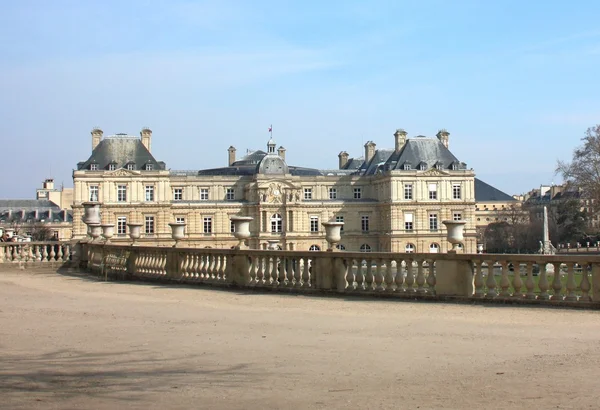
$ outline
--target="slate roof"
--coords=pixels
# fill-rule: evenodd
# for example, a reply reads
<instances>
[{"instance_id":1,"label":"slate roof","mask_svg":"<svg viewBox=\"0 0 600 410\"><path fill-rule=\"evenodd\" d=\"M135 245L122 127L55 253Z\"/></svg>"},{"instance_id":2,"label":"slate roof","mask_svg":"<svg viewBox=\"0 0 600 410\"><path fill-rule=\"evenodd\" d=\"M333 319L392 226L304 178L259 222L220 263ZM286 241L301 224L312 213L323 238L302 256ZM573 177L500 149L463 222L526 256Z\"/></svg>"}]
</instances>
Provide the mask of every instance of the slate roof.
<instances>
[{"instance_id":1,"label":"slate roof","mask_svg":"<svg viewBox=\"0 0 600 410\"><path fill-rule=\"evenodd\" d=\"M55 204L47 200L0 200L0 223L21 222L39 222L43 220L50 222L72 222L73 218L72 211L63 211Z\"/></svg>"},{"instance_id":2,"label":"slate roof","mask_svg":"<svg viewBox=\"0 0 600 410\"><path fill-rule=\"evenodd\" d=\"M484 182L477 178L474 179L475 199L476 202L489 202L493 201L512 202L518 201L511 196Z\"/></svg>"},{"instance_id":3,"label":"slate roof","mask_svg":"<svg viewBox=\"0 0 600 410\"><path fill-rule=\"evenodd\" d=\"M96 146L88 160L77 164L77 170L83 170L90 169L90 165L93 163L97 164L99 170L106 170L111 162L115 164L117 169L124 167L129 163L133 162L135 170L144 170L147 163L152 165L153 170L164 170L166 167L164 162L156 160L153 156L143 144L139 138L131 136L121 136L117 137L106 137Z\"/></svg>"}]
</instances>

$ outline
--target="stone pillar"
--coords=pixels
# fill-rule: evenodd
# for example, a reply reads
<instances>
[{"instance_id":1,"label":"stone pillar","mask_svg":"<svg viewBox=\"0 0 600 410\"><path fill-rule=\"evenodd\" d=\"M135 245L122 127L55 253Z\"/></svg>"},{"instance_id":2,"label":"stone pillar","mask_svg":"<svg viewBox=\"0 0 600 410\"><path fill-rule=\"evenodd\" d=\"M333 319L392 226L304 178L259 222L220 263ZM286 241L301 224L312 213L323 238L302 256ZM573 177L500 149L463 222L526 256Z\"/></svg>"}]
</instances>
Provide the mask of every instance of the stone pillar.
<instances>
[{"instance_id":1,"label":"stone pillar","mask_svg":"<svg viewBox=\"0 0 600 410\"><path fill-rule=\"evenodd\" d=\"M474 274L472 264L467 260L462 260L451 259L447 260L435 260L436 274L436 280L435 289L436 295L445 296L464 296L469 297L473 295L474 289ZM448 256L457 254L449 252Z\"/></svg>"}]
</instances>

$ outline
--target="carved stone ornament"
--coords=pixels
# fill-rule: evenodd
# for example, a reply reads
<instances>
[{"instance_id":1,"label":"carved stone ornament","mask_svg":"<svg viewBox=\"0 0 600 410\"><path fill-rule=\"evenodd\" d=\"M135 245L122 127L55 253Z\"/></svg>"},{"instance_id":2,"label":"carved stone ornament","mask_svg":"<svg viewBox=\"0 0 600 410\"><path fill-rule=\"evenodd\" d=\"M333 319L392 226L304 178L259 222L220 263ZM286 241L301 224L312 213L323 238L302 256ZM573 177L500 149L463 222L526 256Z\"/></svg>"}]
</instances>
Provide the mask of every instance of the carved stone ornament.
<instances>
[{"instance_id":1,"label":"carved stone ornament","mask_svg":"<svg viewBox=\"0 0 600 410\"><path fill-rule=\"evenodd\" d=\"M114 171L109 172L108 175L113 176L124 176L139 175L139 172L135 172L130 170L126 170L121 168Z\"/></svg>"},{"instance_id":2,"label":"carved stone ornament","mask_svg":"<svg viewBox=\"0 0 600 410\"><path fill-rule=\"evenodd\" d=\"M272 203L280 203L282 202L283 194L283 187L279 184L275 184L275 183L270 185L267 191L267 202Z\"/></svg>"},{"instance_id":3,"label":"carved stone ornament","mask_svg":"<svg viewBox=\"0 0 600 410\"><path fill-rule=\"evenodd\" d=\"M437 169L436 168L432 168L428 170L421 173L419 173L419 175L424 176L439 176L448 175L448 173Z\"/></svg>"}]
</instances>

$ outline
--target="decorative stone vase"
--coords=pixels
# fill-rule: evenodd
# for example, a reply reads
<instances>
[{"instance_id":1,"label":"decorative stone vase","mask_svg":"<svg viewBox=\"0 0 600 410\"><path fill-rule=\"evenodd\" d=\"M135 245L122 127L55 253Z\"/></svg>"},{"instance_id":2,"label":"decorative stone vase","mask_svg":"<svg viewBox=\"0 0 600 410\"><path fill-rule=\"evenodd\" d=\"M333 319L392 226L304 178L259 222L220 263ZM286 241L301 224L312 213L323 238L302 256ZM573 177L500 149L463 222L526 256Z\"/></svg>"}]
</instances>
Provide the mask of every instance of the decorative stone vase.
<instances>
[{"instance_id":1,"label":"decorative stone vase","mask_svg":"<svg viewBox=\"0 0 600 410\"><path fill-rule=\"evenodd\" d=\"M280 241L278 240L267 240L268 244L267 249L270 250L279 250L279 248L278 246Z\"/></svg>"},{"instance_id":2,"label":"decorative stone vase","mask_svg":"<svg viewBox=\"0 0 600 410\"><path fill-rule=\"evenodd\" d=\"M141 228L143 224L139 223L127 223L127 226L129 230L129 235L132 241L132 245L134 245L137 239L141 238Z\"/></svg>"},{"instance_id":3,"label":"decorative stone vase","mask_svg":"<svg viewBox=\"0 0 600 410\"><path fill-rule=\"evenodd\" d=\"M5 231L6 234L8 239L11 239L14 235L14 231L16 231L12 228L6 228Z\"/></svg>"},{"instance_id":4,"label":"decorative stone vase","mask_svg":"<svg viewBox=\"0 0 600 410\"><path fill-rule=\"evenodd\" d=\"M447 240L452 244L452 248L450 252L457 253L464 241L464 237L463 234L466 221L458 221L448 220L443 222L447 229Z\"/></svg>"},{"instance_id":5,"label":"decorative stone vase","mask_svg":"<svg viewBox=\"0 0 600 410\"><path fill-rule=\"evenodd\" d=\"M102 230L102 235L106 242L109 242L110 240L114 235L114 229L115 225L113 224L101 224L100 226Z\"/></svg>"},{"instance_id":6,"label":"decorative stone vase","mask_svg":"<svg viewBox=\"0 0 600 410\"><path fill-rule=\"evenodd\" d=\"M480 243L478 243L477 246L477 252L478 254L482 254L483 253L484 245Z\"/></svg>"},{"instance_id":7,"label":"decorative stone vase","mask_svg":"<svg viewBox=\"0 0 600 410\"><path fill-rule=\"evenodd\" d=\"M234 223L234 231L233 235L239 242L235 249L240 249L244 246L244 242L251 236L250 227L250 222L255 218L248 216L233 216L229 219Z\"/></svg>"},{"instance_id":8,"label":"decorative stone vase","mask_svg":"<svg viewBox=\"0 0 600 410\"><path fill-rule=\"evenodd\" d=\"M97 223L88 223L89 231L89 233L92 238L92 242L94 241L102 235L102 228L101 224Z\"/></svg>"},{"instance_id":9,"label":"decorative stone vase","mask_svg":"<svg viewBox=\"0 0 600 410\"><path fill-rule=\"evenodd\" d=\"M345 222L323 222L322 225L324 226L326 235L326 240L328 243L328 247L327 251L333 251L336 249L336 245L341 241L341 229Z\"/></svg>"},{"instance_id":10,"label":"decorative stone vase","mask_svg":"<svg viewBox=\"0 0 600 410\"><path fill-rule=\"evenodd\" d=\"M169 223L170 228L171 226L172 234L172 238L175 242L175 246L177 246L178 242L185 237L185 228L186 224L184 223Z\"/></svg>"},{"instance_id":11,"label":"decorative stone vase","mask_svg":"<svg viewBox=\"0 0 600 410\"><path fill-rule=\"evenodd\" d=\"M93 224L101 222L100 217L100 202L84 202L83 204L84 210L84 214L82 218L82 221L87 224Z\"/></svg>"}]
</instances>

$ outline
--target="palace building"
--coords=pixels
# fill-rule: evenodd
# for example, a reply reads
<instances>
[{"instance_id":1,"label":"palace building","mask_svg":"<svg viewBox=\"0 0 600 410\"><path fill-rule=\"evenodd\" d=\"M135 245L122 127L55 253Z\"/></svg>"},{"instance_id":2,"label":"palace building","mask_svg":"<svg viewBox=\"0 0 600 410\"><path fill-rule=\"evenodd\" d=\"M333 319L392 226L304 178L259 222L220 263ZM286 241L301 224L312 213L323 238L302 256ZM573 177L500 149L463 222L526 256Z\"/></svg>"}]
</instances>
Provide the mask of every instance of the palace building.
<instances>
[{"instance_id":1,"label":"palace building","mask_svg":"<svg viewBox=\"0 0 600 410\"><path fill-rule=\"evenodd\" d=\"M394 132L394 148L378 149L372 140L364 144L364 157L351 159L346 152L339 153L339 169L315 169L287 164L284 148L269 139L265 151L257 150L238 158L235 147L228 147L228 161L225 167L192 171L168 171L164 162L157 161L151 152L152 130L143 128L139 137L121 134L104 137L102 130L95 128L92 132L92 153L86 161L78 163L74 172L73 235L75 239L86 237L86 227L81 220L84 202L93 201L101 202L102 222L115 224L115 242L128 240L127 223L142 223L142 240L172 246L170 222L186 222L186 246L228 248L235 245L230 217L235 215L252 216L250 247L256 249L265 248L269 240L278 240L281 248L289 250L317 250L327 248L322 221L344 221L340 248L350 251L444 252L450 249L443 220L466 220L464 252L476 253L476 206L475 173L449 151L449 133L443 129L434 137L417 136L409 138L402 128Z\"/></svg>"}]
</instances>

